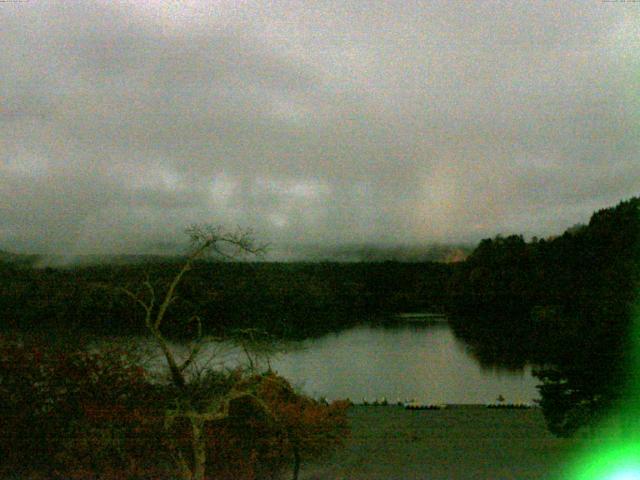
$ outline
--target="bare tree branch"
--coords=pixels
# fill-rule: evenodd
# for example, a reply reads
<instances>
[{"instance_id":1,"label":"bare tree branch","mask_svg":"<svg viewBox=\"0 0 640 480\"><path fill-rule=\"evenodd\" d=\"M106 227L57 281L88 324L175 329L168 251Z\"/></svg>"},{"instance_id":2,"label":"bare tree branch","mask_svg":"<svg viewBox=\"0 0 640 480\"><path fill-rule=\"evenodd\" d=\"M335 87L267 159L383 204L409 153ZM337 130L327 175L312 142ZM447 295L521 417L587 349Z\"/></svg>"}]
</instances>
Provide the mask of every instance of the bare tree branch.
<instances>
[{"instance_id":1,"label":"bare tree branch","mask_svg":"<svg viewBox=\"0 0 640 480\"><path fill-rule=\"evenodd\" d=\"M140 299L138 295L135 294L128 289L124 287L119 287L117 290L125 294L131 298L137 303L148 313L151 311L151 306L146 304L143 300Z\"/></svg>"},{"instance_id":2,"label":"bare tree branch","mask_svg":"<svg viewBox=\"0 0 640 480\"><path fill-rule=\"evenodd\" d=\"M118 289L140 305L145 312L145 324L160 348L167 362L172 383L180 392L185 404L179 401L175 410L166 412L166 427L169 428L174 419L181 417L189 419L192 429L192 442L193 464L189 465L179 450L175 459L184 479L203 480L205 475L206 454L204 432L204 422L223 419L228 416L230 403L238 398L249 397L267 411L267 406L252 393L234 388L220 398L214 397L205 412L199 411L191 404L187 387L186 369L193 365L203 346L202 319L196 315L190 318L188 323L195 322L197 326L196 340L191 347L187 358L180 364L161 331L162 323L169 307L177 298L177 289L184 277L192 268L194 263L210 252L231 260L242 254L258 255L264 253L266 246L257 245L254 240L252 231L239 229L230 233L221 228L208 225L193 225L186 230L191 240L191 250L181 268L172 280L163 297L158 309L154 312L157 297L156 292L148 276L143 284L147 289L149 297L148 303L125 287ZM228 252L225 247L230 247L232 251Z\"/></svg>"},{"instance_id":3,"label":"bare tree branch","mask_svg":"<svg viewBox=\"0 0 640 480\"><path fill-rule=\"evenodd\" d=\"M184 372L192 363L199 353L203 345L202 340L202 323L200 317L194 314L189 323L194 320L197 324L197 336L195 344L191 349L189 356L185 361L179 369Z\"/></svg>"}]
</instances>

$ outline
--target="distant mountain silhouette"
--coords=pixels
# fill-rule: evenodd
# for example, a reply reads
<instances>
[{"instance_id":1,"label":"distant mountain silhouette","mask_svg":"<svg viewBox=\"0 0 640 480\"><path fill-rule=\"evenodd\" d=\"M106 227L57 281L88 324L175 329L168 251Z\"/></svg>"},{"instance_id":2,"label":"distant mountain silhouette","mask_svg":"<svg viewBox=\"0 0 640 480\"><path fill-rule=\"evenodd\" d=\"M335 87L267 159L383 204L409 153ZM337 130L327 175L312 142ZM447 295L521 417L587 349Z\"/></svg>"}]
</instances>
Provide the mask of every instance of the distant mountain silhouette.
<instances>
[{"instance_id":1,"label":"distant mountain silhouette","mask_svg":"<svg viewBox=\"0 0 640 480\"><path fill-rule=\"evenodd\" d=\"M315 262L319 261L342 262L381 262L385 261L408 262L435 262L450 263L465 260L475 247L471 245L455 245L437 244L415 245L395 245L355 244L340 245L334 246L302 244L298 245L290 245L280 249L275 248L273 253L275 260L296 261L308 261Z\"/></svg>"}]
</instances>

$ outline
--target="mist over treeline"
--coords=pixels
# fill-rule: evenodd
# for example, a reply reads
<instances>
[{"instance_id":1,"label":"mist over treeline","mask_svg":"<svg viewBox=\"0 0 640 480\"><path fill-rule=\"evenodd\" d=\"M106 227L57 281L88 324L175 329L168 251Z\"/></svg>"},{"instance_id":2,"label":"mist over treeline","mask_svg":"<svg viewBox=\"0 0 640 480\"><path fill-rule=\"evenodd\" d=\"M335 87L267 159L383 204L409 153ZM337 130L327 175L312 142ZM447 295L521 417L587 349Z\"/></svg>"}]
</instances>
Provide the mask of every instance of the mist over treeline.
<instances>
[{"instance_id":1,"label":"mist over treeline","mask_svg":"<svg viewBox=\"0 0 640 480\"><path fill-rule=\"evenodd\" d=\"M237 258L237 261L266 262L380 262L387 261L410 262L442 262L447 263L463 261L475 248L471 243L449 244L424 244L402 245L366 243L343 244L335 245L302 243L296 244L268 245L265 254L258 257ZM147 253L97 254L71 255L53 254L26 254L0 249L0 261L38 268L53 267L71 267L104 264L138 264L181 261L188 250L188 246L175 243L167 243L160 245L153 245L146 249ZM209 261L219 261L223 259L212 257Z\"/></svg>"},{"instance_id":2,"label":"mist over treeline","mask_svg":"<svg viewBox=\"0 0 640 480\"><path fill-rule=\"evenodd\" d=\"M534 238L527 242L520 234L482 240L465 261L451 262L467 255L463 247L386 248L373 246L317 247L318 262L200 262L181 287L181 299L171 310L177 320L199 314L208 328L219 330L250 326L263 328L276 334L303 336L347 326L366 318L379 317L393 312L425 310L448 311L458 332L478 341L478 352L496 347L505 332L518 336L516 362L555 358L564 347L557 344L558 332L587 339L583 332L623 330L638 286L638 198L634 198L593 214L588 225L571 226L561 235L544 239ZM131 300L116 293L118 286L140 291L147 277L162 287L169 283L184 257L146 256L88 257L75 268L46 266L42 257L4 253L0 256L2 271L0 305L5 327L26 328L71 326L87 331L137 331L143 325ZM423 255L440 261L411 261Z\"/></svg>"},{"instance_id":3,"label":"mist over treeline","mask_svg":"<svg viewBox=\"0 0 640 480\"><path fill-rule=\"evenodd\" d=\"M465 260L457 262L364 261L352 262L223 262L201 261L195 264L166 317L172 328L164 333L175 338L190 338L195 328L187 319L199 316L207 333L232 336L244 329L257 329L279 338L300 339L318 336L364 322L382 324L394 323L394 313L416 311L446 312L455 335L464 341L481 365L522 369L525 364L536 364L542 398L541 405L551 432L567 436L598 419L620 400L631 375L632 323L640 288L640 196L593 213L588 224L571 226L559 236L527 241L519 234L483 239ZM37 268L39 257L3 253L0 259L0 316L6 329L68 335L144 334L143 312L120 290L125 289L144 296L144 281L150 280L157 292L166 289L180 269L184 256L112 257L108 263L62 268Z\"/></svg>"}]
</instances>

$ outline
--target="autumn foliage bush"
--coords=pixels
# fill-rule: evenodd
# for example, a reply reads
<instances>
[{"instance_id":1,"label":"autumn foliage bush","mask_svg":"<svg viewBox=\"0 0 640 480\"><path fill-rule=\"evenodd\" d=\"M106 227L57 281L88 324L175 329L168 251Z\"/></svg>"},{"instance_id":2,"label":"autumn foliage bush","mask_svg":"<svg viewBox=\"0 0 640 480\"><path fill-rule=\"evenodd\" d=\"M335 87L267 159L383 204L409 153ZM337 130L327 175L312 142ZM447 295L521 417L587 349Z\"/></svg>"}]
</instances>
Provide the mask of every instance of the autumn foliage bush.
<instances>
[{"instance_id":1,"label":"autumn foliage bush","mask_svg":"<svg viewBox=\"0 0 640 480\"><path fill-rule=\"evenodd\" d=\"M253 375L239 380L243 384L239 388L255 392L255 400L242 401L232 405L229 416L225 421L208 425L208 443L209 473L216 479L240 479L278 478L292 469L297 472L302 461L320 457L331 452L345 441L350 432L346 413L350 403L342 401L326 404L297 393L285 379L272 372L259 375Z\"/></svg>"},{"instance_id":2,"label":"autumn foliage bush","mask_svg":"<svg viewBox=\"0 0 640 480\"><path fill-rule=\"evenodd\" d=\"M162 412L159 392L147 380L144 370L134 362L130 354L116 349L93 352L82 350L67 351L46 347L43 343L27 342L2 338L0 342L0 446L4 469L14 472L19 469L46 471L47 477L78 478L91 478L90 471L126 470L133 479L143 469L139 460L158 455L146 441L162 430Z\"/></svg>"},{"instance_id":3,"label":"autumn foliage bush","mask_svg":"<svg viewBox=\"0 0 640 480\"><path fill-rule=\"evenodd\" d=\"M182 418L167 424L166 414L177 401L171 386L151 382L144 371L129 353L116 349L92 352L82 349L68 351L44 347L43 343L19 341L5 337L0 337L0 463L2 472L43 478L86 479L158 479L177 478L174 457L189 451L189 423ZM240 480L275 479L292 470L297 471L301 461L329 452L343 441L349 433L346 414L347 404L339 402L327 405L296 393L284 379L274 374L249 375L239 370L231 373L210 375L209 382L199 386L201 395L234 387L253 391L254 395L231 403L228 417L221 421L207 423L207 478Z\"/></svg>"}]
</instances>

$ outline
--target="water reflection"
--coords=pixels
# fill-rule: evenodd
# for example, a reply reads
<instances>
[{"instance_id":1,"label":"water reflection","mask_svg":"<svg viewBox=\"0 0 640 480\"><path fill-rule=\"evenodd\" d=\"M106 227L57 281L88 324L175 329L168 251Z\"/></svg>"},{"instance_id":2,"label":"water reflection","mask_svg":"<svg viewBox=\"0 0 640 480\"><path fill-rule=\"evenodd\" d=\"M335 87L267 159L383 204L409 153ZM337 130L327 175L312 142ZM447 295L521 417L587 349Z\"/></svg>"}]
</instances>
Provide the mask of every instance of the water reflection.
<instances>
[{"instance_id":1,"label":"water reflection","mask_svg":"<svg viewBox=\"0 0 640 480\"><path fill-rule=\"evenodd\" d=\"M523 372L531 362L533 357L526 334L495 325L476 326L471 322L452 321L451 326L452 332L469 355L477 361L481 368L488 371L502 371ZM509 330L509 334L504 333Z\"/></svg>"},{"instance_id":2,"label":"water reflection","mask_svg":"<svg viewBox=\"0 0 640 480\"><path fill-rule=\"evenodd\" d=\"M414 399L426 403L493 403L500 394L509 402L530 402L539 395L535 387L537 382L528 366L520 366L518 370L494 366L482 366L474 356L474 350L455 335L447 323L438 322L426 324L413 323L375 326L362 325L316 338L286 343L279 346L279 351L269 359L272 368L290 380L292 384L311 396L331 399L349 398L357 402L385 397L391 402ZM202 351L201 368L231 368L246 361L242 350L225 343L213 343ZM154 344L149 340L138 339L133 342L146 349L151 368L157 371L163 371L163 359L157 352L153 355ZM181 354L186 355L185 346L173 345Z\"/></svg>"},{"instance_id":3,"label":"water reflection","mask_svg":"<svg viewBox=\"0 0 640 480\"><path fill-rule=\"evenodd\" d=\"M517 371L501 368L484 368L470 355L468 347L454 335L450 327L445 323L424 325L414 324L381 328L361 326L302 343L306 348L276 356L271 363L275 369L285 376L300 384L305 391L314 396L325 396L331 398L371 399L385 397L390 401L412 399L432 403L491 403L500 395L513 402L527 402L539 397L535 388L537 380L531 376L531 368L523 367Z\"/></svg>"}]
</instances>

